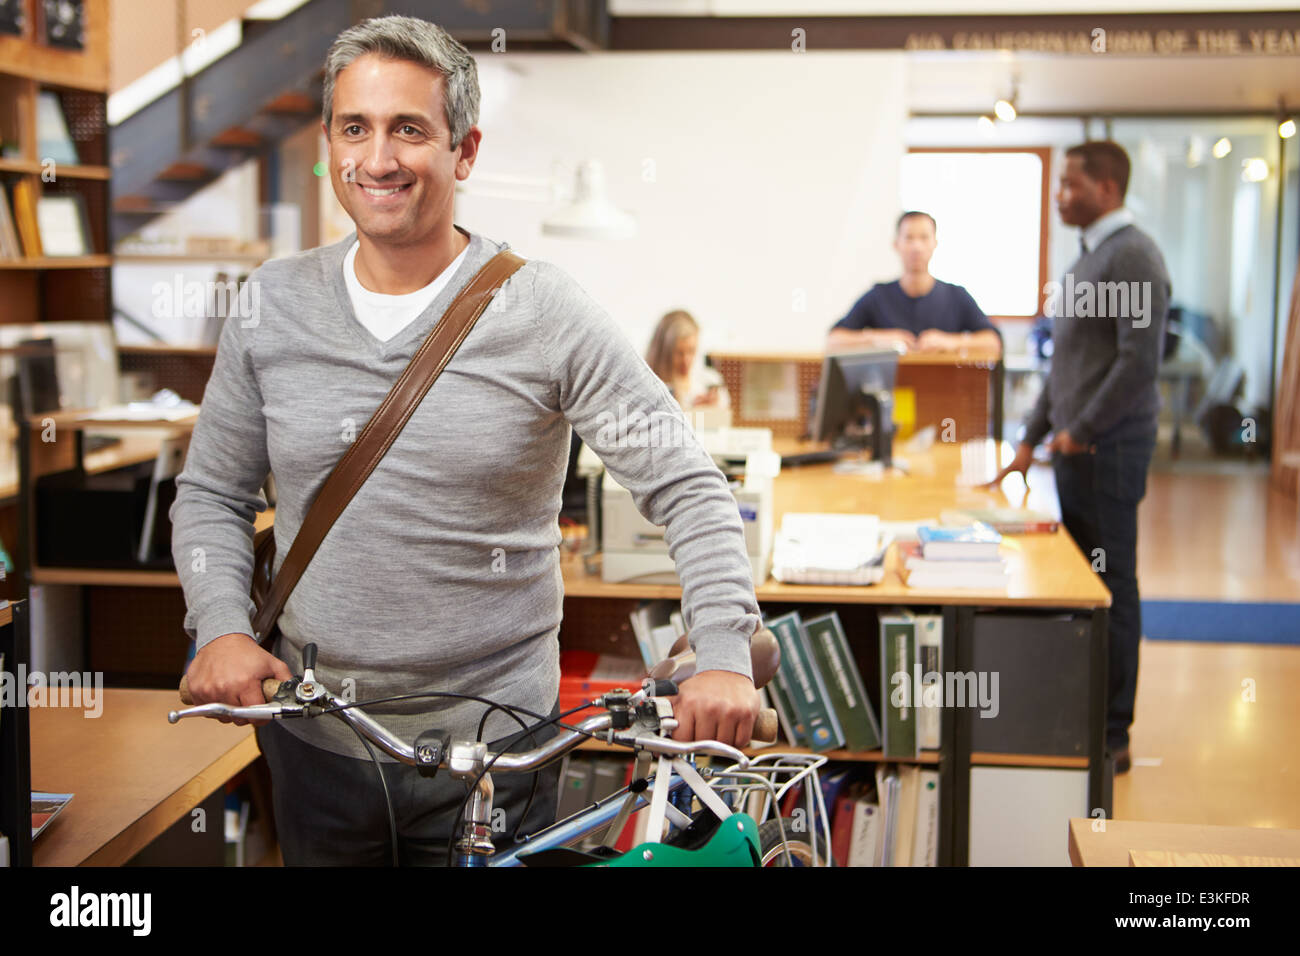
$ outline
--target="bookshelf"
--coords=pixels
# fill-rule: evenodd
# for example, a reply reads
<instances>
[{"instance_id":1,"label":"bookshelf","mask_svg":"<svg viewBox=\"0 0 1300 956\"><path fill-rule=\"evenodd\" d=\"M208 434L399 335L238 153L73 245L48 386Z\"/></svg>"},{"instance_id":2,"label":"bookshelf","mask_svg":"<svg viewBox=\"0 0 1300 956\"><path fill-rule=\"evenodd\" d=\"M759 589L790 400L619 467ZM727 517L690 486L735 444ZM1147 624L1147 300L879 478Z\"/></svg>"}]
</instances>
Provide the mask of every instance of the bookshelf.
<instances>
[{"instance_id":1,"label":"bookshelf","mask_svg":"<svg viewBox=\"0 0 1300 956\"><path fill-rule=\"evenodd\" d=\"M0 177L13 207L13 190L21 184L39 197L73 197L83 212L88 254L74 257L24 256L16 260L0 260L0 293L12 307L5 310L3 322L70 321L110 321L111 311L110 269L112 262L108 237L110 157L106 110L108 86L108 0L84 0L84 39L82 49L60 48L46 43L38 0L26 0L26 24L22 35L0 35L0 140L5 150L0 159ZM39 141L38 120L42 95L57 98L78 162L55 161Z\"/></svg>"},{"instance_id":2,"label":"bookshelf","mask_svg":"<svg viewBox=\"0 0 1300 956\"><path fill-rule=\"evenodd\" d=\"M87 254L73 256L29 255L0 259L0 323L25 325L40 322L110 322L112 313L111 270L112 262L109 233L111 158L106 110L109 85L109 0L84 0L80 49L49 43L40 0L22 0L24 23L21 34L0 34L0 182L15 221L14 194L16 187L37 197L61 197L73 199L83 223ZM0 505L0 531L15 561L15 574L6 580L1 596L13 599L27 596L24 515L30 503L20 480L16 485L17 498ZM43 95L56 98L77 162L60 161L45 154L39 135L40 102Z\"/></svg>"}]
</instances>

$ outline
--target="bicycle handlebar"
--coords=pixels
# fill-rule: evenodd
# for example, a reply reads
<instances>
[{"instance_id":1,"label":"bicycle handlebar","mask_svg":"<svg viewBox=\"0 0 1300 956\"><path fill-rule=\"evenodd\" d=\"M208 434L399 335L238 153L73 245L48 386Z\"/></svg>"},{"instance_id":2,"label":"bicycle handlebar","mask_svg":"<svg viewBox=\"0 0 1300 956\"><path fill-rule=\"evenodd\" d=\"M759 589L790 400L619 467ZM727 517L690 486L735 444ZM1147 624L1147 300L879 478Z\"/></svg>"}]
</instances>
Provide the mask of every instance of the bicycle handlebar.
<instances>
[{"instance_id":1,"label":"bicycle handlebar","mask_svg":"<svg viewBox=\"0 0 1300 956\"><path fill-rule=\"evenodd\" d=\"M760 710L754 721L751 733L751 740L764 743L776 740L778 729L777 713L769 708ZM281 686L281 682L273 678L265 678L262 683L263 698L268 703L273 701ZM179 688L180 700L187 706L195 706L195 702L189 690L187 679L182 677ZM214 710L212 714L216 715L218 711Z\"/></svg>"}]
</instances>

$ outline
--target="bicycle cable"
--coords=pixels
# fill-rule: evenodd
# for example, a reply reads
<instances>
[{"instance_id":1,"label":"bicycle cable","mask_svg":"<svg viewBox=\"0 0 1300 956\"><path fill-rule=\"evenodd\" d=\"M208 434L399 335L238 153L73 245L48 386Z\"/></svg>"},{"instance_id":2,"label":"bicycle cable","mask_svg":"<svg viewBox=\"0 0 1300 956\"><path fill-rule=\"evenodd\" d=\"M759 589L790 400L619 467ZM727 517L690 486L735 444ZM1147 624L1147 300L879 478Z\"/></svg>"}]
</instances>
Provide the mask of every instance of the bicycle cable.
<instances>
[{"instance_id":1,"label":"bicycle cable","mask_svg":"<svg viewBox=\"0 0 1300 956\"><path fill-rule=\"evenodd\" d=\"M595 737L592 733L561 723L563 719L573 714L597 705L589 701L579 706L562 712L554 717L543 719L540 723L517 734L505 742L497 753L491 757L470 783L456 816L457 821L463 823L464 813L470 799L476 791L480 781L490 770L494 763L512 747L524 738L547 726L553 725L565 728L588 737ZM454 867L455 838L448 841L447 854L447 867ZM523 819L523 814L515 830L515 838L517 843L518 831ZM537 768L535 775L553 760Z\"/></svg>"},{"instance_id":2,"label":"bicycle cable","mask_svg":"<svg viewBox=\"0 0 1300 956\"><path fill-rule=\"evenodd\" d=\"M397 830L395 820L395 811L386 779L382 770L382 765L371 743L357 727L341 717L339 711L353 707L372 706L377 703L432 697L447 697L465 699L485 703L489 705L484 717L493 710L501 710L527 730L525 723L514 711L519 710L530 716L538 716L523 708L517 708L472 695L457 694L450 692L418 692L409 694L332 706L322 710L321 715L334 714L354 732L369 754L380 780L388 816L393 868L400 866L398 850ZM535 772L533 790L526 808L531 806L532 798L536 790L537 776ZM479 724L481 734L483 724Z\"/></svg>"},{"instance_id":3,"label":"bicycle cable","mask_svg":"<svg viewBox=\"0 0 1300 956\"><path fill-rule=\"evenodd\" d=\"M542 768L539 768L532 773L532 779L529 794L511 837L513 843L519 843L519 832L523 822L530 810L537 793ZM476 737L477 741L482 742L487 720L493 711L501 708L494 704L485 710L480 720ZM535 733L529 733L529 745L535 748L537 744Z\"/></svg>"},{"instance_id":4,"label":"bicycle cable","mask_svg":"<svg viewBox=\"0 0 1300 956\"><path fill-rule=\"evenodd\" d=\"M353 725L344 720L343 722L352 729L369 754L380 780L381 786L385 801L388 816L393 867L397 868L399 864L397 834L394 809L387 782L382 770L382 765L370 741Z\"/></svg>"}]
</instances>

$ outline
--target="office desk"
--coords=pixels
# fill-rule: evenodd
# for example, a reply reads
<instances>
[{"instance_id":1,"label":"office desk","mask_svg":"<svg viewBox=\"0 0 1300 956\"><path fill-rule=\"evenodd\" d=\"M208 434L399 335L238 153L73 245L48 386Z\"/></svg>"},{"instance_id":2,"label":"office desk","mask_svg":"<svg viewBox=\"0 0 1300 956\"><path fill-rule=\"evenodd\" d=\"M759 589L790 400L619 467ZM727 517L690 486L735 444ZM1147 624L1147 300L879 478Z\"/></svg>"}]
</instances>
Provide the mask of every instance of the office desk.
<instances>
[{"instance_id":1,"label":"office desk","mask_svg":"<svg viewBox=\"0 0 1300 956\"><path fill-rule=\"evenodd\" d=\"M1006 536L1002 545L1011 577L1006 591L973 590L939 591L907 588L898 572L897 548L892 548L886 562L887 574L880 583L865 587L787 585L770 578L755 587L759 601L883 604L933 604L971 606L1067 608L1091 611L1110 607L1110 594L1062 526L1056 533ZM774 521L778 529L785 512L874 513L886 521L934 521L947 509L1006 506L1010 503L1001 491L958 485L963 473L975 477L970 468L972 458L995 470L998 459L993 441L940 445L908 459L910 474L892 472L879 479L835 473L830 463L783 470L774 483ZM680 586L604 582L598 574L586 574L579 556L566 556L562 563L566 597L681 598ZM803 445L776 442L777 450L792 451ZM1009 461L1010 449L1003 446L1002 453Z\"/></svg>"},{"instance_id":2,"label":"office desk","mask_svg":"<svg viewBox=\"0 0 1300 956\"><path fill-rule=\"evenodd\" d=\"M1300 854L1300 830L1107 820L1104 832L1093 831L1094 820L1073 818L1069 822L1069 855L1074 866L1093 866L1168 865L1187 866L1296 865Z\"/></svg>"},{"instance_id":3,"label":"office desk","mask_svg":"<svg viewBox=\"0 0 1300 956\"><path fill-rule=\"evenodd\" d=\"M972 673L989 636L991 611L1028 618L1027 626L1057 635L1062 622L1085 636L1072 645L1081 671L1078 709L1066 715L1078 725L1086 725L1086 746L1076 753L975 750L975 718L971 708L945 707L941 716L943 744L939 752L941 823L940 861L965 864L970 850L971 768L1015 768L1074 771L1085 775L1087 808L1112 812L1104 755L1108 591L1064 530L1055 533L1003 537L1011 578L1006 591L956 590L946 592L908 589L898 575L896 547L888 558L886 578L870 587L830 587L782 584L770 578L756 586L757 599L766 609L776 605L821 605L815 613L837 610L863 661L875 657L863 642L876 645L873 606L940 607L944 634L940 671ZM999 458L992 441L940 445L908 457L910 475L892 474L879 479L835 473L829 463L784 470L774 482L774 515L777 528L785 512L874 513L891 522L936 519L944 509L1010 504L1000 491L961 486L957 480L991 479ZM561 563L565 591L564 646L608 651L616 640L628 640L626 614L641 599L681 599L680 586L609 583L586 571L580 555L565 555ZM832 758L883 762L879 751L857 754L835 751ZM1009 713L1018 692L1006 685L1002 696ZM891 762L933 762L933 753L917 759Z\"/></svg>"},{"instance_id":4,"label":"office desk","mask_svg":"<svg viewBox=\"0 0 1300 956\"><path fill-rule=\"evenodd\" d=\"M84 717L82 710L68 707L29 708L32 789L74 793L74 798L33 844L34 864L46 866L98 865L111 866L123 864L260 755L252 729L197 718L170 725L165 714L180 705L175 691L105 689L102 714L97 718ZM222 820L208 820L208 827L222 827Z\"/></svg>"}]
</instances>

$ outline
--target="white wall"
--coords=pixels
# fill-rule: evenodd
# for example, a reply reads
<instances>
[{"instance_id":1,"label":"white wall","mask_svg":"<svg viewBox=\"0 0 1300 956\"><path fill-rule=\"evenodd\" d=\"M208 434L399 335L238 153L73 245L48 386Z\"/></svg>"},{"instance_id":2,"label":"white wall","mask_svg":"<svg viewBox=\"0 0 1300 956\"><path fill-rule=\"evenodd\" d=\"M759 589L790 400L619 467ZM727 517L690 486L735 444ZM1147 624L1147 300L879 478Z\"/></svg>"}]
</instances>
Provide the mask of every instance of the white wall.
<instances>
[{"instance_id":1,"label":"white wall","mask_svg":"<svg viewBox=\"0 0 1300 956\"><path fill-rule=\"evenodd\" d=\"M479 56L484 141L469 184L485 190L492 174L549 178L560 163L566 190L576 162L593 157L604 163L611 200L638 218L639 234L632 240L600 242L543 237L539 227L551 204L464 194L458 197L457 221L530 256L558 263L609 310L637 347L643 349L658 318L671 308L687 308L702 322L702 349L805 350L819 349L827 330L875 280L896 277L898 263L890 245L898 204L898 168L903 149L903 56L896 53L782 53L518 55L494 61L491 55Z\"/></svg>"}]
</instances>

